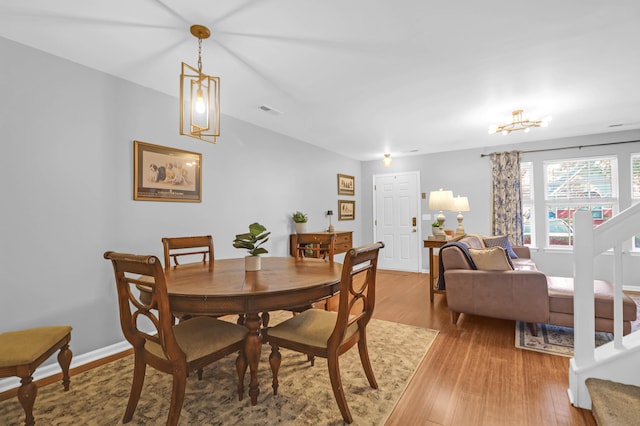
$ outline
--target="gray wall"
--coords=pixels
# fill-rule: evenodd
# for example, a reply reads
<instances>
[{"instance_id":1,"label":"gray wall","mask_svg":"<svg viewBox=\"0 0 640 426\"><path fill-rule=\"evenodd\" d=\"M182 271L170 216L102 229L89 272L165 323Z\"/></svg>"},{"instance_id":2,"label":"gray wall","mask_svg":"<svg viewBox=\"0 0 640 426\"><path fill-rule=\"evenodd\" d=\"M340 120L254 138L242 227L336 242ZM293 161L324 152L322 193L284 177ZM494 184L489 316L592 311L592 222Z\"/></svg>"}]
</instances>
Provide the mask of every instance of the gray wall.
<instances>
[{"instance_id":1,"label":"gray wall","mask_svg":"<svg viewBox=\"0 0 640 426\"><path fill-rule=\"evenodd\" d=\"M231 246L235 234L247 231L250 222L259 221L273 233L266 247L273 256L288 256L288 235L295 230L290 215L297 209L309 214L308 230L322 230L328 226L327 209L337 210L337 173L356 176L356 221L333 222L337 230L354 230L354 244L362 243L360 220L361 166L359 162L223 115L221 137L216 145L179 135L177 90L180 84L176 76L176 97L168 96L13 42L0 37L0 89L1 97L0 130L3 151L0 160L4 183L0 220L1 316L0 331L63 323L73 326L72 349L76 355L123 341L118 319L112 266L101 256L107 249L162 256L161 237L166 236L213 234L216 258L241 257L246 253ZM202 153L203 203L184 203L133 201L133 140Z\"/></svg>"}]
</instances>

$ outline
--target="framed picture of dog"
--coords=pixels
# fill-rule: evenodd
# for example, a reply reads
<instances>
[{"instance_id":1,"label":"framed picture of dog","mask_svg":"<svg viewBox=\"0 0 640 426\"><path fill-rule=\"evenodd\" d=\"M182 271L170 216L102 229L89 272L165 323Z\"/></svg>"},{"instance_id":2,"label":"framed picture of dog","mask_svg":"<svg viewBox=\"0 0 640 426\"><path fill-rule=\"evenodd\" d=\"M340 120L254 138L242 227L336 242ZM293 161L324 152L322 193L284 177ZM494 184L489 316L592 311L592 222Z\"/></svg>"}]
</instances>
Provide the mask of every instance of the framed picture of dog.
<instances>
[{"instance_id":1,"label":"framed picture of dog","mask_svg":"<svg viewBox=\"0 0 640 426\"><path fill-rule=\"evenodd\" d=\"M338 174L338 195L348 195L352 196L355 195L355 180L354 176L351 176L343 174Z\"/></svg>"},{"instance_id":2,"label":"framed picture of dog","mask_svg":"<svg viewBox=\"0 0 640 426\"><path fill-rule=\"evenodd\" d=\"M134 200L154 201L189 202L201 202L202 198L201 174L202 154L178 149L151 144L139 141L134 141Z\"/></svg>"},{"instance_id":3,"label":"framed picture of dog","mask_svg":"<svg viewBox=\"0 0 640 426\"><path fill-rule=\"evenodd\" d=\"M338 220L355 220L355 201L351 200L338 200Z\"/></svg>"}]
</instances>

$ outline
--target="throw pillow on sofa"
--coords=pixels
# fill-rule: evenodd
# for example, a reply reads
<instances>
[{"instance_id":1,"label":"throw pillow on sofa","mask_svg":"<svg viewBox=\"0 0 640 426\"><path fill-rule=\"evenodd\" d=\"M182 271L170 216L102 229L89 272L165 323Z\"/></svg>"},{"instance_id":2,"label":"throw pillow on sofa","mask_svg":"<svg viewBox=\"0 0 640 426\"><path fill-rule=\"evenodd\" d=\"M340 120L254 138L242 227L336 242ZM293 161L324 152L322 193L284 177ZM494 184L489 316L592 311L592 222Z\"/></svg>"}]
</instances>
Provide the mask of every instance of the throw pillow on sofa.
<instances>
[{"instance_id":1,"label":"throw pillow on sofa","mask_svg":"<svg viewBox=\"0 0 640 426\"><path fill-rule=\"evenodd\" d=\"M504 248L507 252L510 258L517 259L518 257L512 248L509 241L508 236L504 235L497 236L487 237L482 238L486 248L495 247L500 247Z\"/></svg>"},{"instance_id":2,"label":"throw pillow on sofa","mask_svg":"<svg viewBox=\"0 0 640 426\"><path fill-rule=\"evenodd\" d=\"M480 249L469 248L468 250L470 255L478 270L497 270L501 271L512 270L514 269L505 249L501 247L490 247L492 248Z\"/></svg>"}]
</instances>

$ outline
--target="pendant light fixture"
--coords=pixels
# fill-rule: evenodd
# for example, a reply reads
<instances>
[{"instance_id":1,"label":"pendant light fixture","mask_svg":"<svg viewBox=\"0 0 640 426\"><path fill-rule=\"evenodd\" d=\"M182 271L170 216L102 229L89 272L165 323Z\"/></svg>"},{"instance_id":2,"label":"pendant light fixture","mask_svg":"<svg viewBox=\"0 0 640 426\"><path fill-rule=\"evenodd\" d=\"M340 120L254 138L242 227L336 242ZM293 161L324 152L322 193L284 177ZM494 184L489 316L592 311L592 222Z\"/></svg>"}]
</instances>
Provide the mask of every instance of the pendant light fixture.
<instances>
[{"instance_id":1,"label":"pendant light fixture","mask_svg":"<svg viewBox=\"0 0 640 426\"><path fill-rule=\"evenodd\" d=\"M190 29L191 34L198 39L198 68L196 69L183 62L180 83L180 134L196 138L208 142L215 143L220 135L220 84L219 77L213 77L202 73L201 45L203 39L209 38L211 33L207 27L200 25L193 25Z\"/></svg>"}]
</instances>

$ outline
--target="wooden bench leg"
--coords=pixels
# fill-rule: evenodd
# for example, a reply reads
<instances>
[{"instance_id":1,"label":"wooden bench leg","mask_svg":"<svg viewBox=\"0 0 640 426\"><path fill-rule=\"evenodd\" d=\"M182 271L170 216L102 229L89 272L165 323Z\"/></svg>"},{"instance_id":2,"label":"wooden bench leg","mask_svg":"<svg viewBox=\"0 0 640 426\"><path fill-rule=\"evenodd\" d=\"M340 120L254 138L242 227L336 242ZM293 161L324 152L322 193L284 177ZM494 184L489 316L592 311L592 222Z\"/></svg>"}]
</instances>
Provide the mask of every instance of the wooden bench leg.
<instances>
[{"instance_id":1,"label":"wooden bench leg","mask_svg":"<svg viewBox=\"0 0 640 426\"><path fill-rule=\"evenodd\" d=\"M459 320L460 313L452 311L451 312L451 316L452 322L453 324L457 324L458 318Z\"/></svg>"},{"instance_id":2,"label":"wooden bench leg","mask_svg":"<svg viewBox=\"0 0 640 426\"><path fill-rule=\"evenodd\" d=\"M527 323L527 325L530 331L533 336L537 336L537 324L535 323Z\"/></svg>"},{"instance_id":3,"label":"wooden bench leg","mask_svg":"<svg viewBox=\"0 0 640 426\"><path fill-rule=\"evenodd\" d=\"M36 384L32 380L32 376L28 376L24 377L21 377L21 385L18 390L17 395L19 401L22 406L25 413L25 425L30 426L34 425L33 408L35 400L37 393L37 388Z\"/></svg>"},{"instance_id":4,"label":"wooden bench leg","mask_svg":"<svg viewBox=\"0 0 640 426\"><path fill-rule=\"evenodd\" d=\"M58 354L57 359L62 371L63 378L63 382L64 390L67 391L69 390L70 381L69 368L71 363L72 357L72 352L69 348L69 345L64 345L60 350Z\"/></svg>"}]
</instances>

